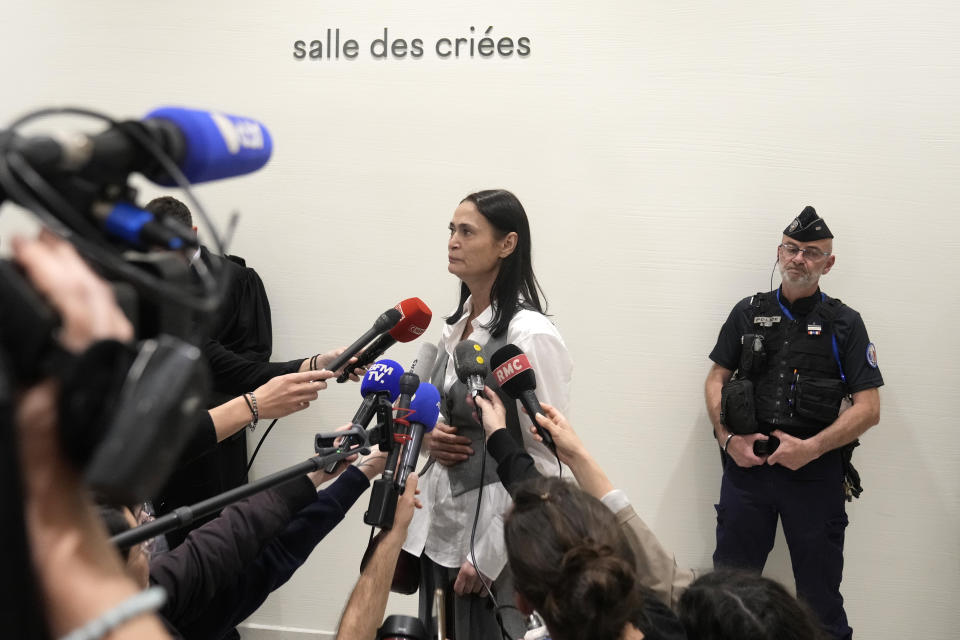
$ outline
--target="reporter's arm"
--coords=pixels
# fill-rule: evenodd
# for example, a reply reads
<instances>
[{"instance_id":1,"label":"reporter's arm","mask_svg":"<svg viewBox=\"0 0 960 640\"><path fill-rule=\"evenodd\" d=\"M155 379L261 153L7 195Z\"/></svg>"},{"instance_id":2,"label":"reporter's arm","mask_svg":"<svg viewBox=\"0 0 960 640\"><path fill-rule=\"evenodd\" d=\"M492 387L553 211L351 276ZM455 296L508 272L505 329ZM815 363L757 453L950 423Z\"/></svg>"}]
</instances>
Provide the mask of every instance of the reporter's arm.
<instances>
[{"instance_id":1,"label":"reporter's arm","mask_svg":"<svg viewBox=\"0 0 960 640\"><path fill-rule=\"evenodd\" d=\"M250 394L241 395L208 411L214 426L218 443L239 431L254 420L253 407L257 408L257 419L282 418L307 408L312 401L317 399L319 392L327 387L325 380L333 377L333 373L323 370L292 373L272 378L252 392L254 399L247 398Z\"/></svg>"},{"instance_id":2,"label":"reporter's arm","mask_svg":"<svg viewBox=\"0 0 960 640\"><path fill-rule=\"evenodd\" d=\"M25 391L18 400L15 421L23 481L25 521L34 573L43 595L49 630L59 638L100 618L138 593L139 588L126 574L100 520L82 488L80 477L61 453L58 429L59 388L49 379ZM129 340L133 334L131 325L117 306L110 288L89 269L72 246L44 229L36 240L13 239L14 257L23 268L35 289L47 298L60 315L62 323L60 340L64 347L79 354L94 341L104 339ZM170 638L155 615L143 614L121 623L109 637L122 640Z\"/></svg>"},{"instance_id":3,"label":"reporter's arm","mask_svg":"<svg viewBox=\"0 0 960 640\"><path fill-rule=\"evenodd\" d=\"M355 585L341 619L336 638L340 640L366 640L375 638L377 630L382 622L397 561L415 508L419 508L419 502L415 496L417 491L418 477L415 472L409 476L404 493L399 500L393 528L386 532L381 539L366 567Z\"/></svg>"}]
</instances>

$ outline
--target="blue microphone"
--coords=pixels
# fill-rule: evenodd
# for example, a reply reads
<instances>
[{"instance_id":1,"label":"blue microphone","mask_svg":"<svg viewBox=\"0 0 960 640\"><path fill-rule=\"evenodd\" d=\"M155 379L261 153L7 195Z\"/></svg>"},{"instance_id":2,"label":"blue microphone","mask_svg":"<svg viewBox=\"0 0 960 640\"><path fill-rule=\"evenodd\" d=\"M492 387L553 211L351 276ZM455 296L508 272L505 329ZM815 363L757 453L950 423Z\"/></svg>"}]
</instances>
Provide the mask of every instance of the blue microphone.
<instances>
[{"instance_id":1,"label":"blue microphone","mask_svg":"<svg viewBox=\"0 0 960 640\"><path fill-rule=\"evenodd\" d=\"M395 361L387 359L382 359L370 366L361 383L361 393L363 401L353 418L352 423L366 428L382 403L392 404L400 392L400 379L404 373L403 367ZM344 451L361 444L355 436L346 436L338 447L339 451ZM333 473L338 463L334 462L328 465L325 469L327 473Z\"/></svg>"},{"instance_id":2,"label":"blue microphone","mask_svg":"<svg viewBox=\"0 0 960 640\"><path fill-rule=\"evenodd\" d=\"M410 413L407 419L411 423L410 440L405 444L398 479L398 488L401 494L404 490L408 476L415 470L422 443L423 435L433 430L439 417L441 397L437 387L424 381L418 388L410 404Z\"/></svg>"},{"instance_id":3,"label":"blue microphone","mask_svg":"<svg viewBox=\"0 0 960 640\"><path fill-rule=\"evenodd\" d=\"M273 146L272 139L266 128L256 120L215 111L208 111L169 106L152 110L141 120L119 122L101 133L90 135L14 137L12 146L34 170L44 175L63 176L76 176L98 184L121 183L131 172L139 172L154 182L166 186L176 184L141 141L146 139L168 155L191 183L199 183L247 174L262 168L270 158Z\"/></svg>"},{"instance_id":4,"label":"blue microphone","mask_svg":"<svg viewBox=\"0 0 960 640\"><path fill-rule=\"evenodd\" d=\"M162 107L149 112L144 119L144 123L179 138L174 146L178 152L174 159L178 166L191 183L207 182L251 173L263 167L270 158L273 146L272 139L266 128L256 120L215 111L207 111L177 107ZM174 185L173 181L163 174L148 176L160 185Z\"/></svg>"}]
</instances>

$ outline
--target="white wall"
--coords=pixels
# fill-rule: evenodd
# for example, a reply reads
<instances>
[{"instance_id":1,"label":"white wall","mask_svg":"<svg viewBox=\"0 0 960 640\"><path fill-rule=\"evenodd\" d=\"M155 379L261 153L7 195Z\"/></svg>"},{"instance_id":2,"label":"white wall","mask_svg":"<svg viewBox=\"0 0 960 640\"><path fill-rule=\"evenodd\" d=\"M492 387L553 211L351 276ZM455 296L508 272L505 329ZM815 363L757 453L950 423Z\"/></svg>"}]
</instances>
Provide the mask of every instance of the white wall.
<instances>
[{"instance_id":1,"label":"white wall","mask_svg":"<svg viewBox=\"0 0 960 640\"><path fill-rule=\"evenodd\" d=\"M444 271L445 226L460 197L475 189L504 186L517 192L531 216L537 271L576 364L572 419L612 477L686 566L709 566L720 471L702 400L702 383L718 328L736 299L766 288L781 228L808 203L817 207L836 235L837 264L823 287L863 313L885 377L881 423L866 436L855 458L867 491L849 509L844 591L851 623L860 638L952 638L960 621L960 466L958 377L957 296L960 111L960 8L951 2L688 2L361 2L56 2L7 2L0 31L4 76L0 123L34 107L75 103L134 118L160 103L215 108L259 118L273 133L277 149L268 167L255 175L199 187L198 192L222 224L234 208L244 214L231 251L245 256L264 278L274 311L276 358L292 358L351 341L382 309L411 294L425 299L438 317L425 339L437 339L440 316L454 305L456 282ZM256 624L334 630L363 551L365 497L299 573L252 618ZM335 386L309 412L282 421L260 453L255 472L262 475L308 455L313 433L345 422L359 399L356 386ZM532 54L525 59L439 59L430 47L439 36L466 37L472 25L501 36L530 37ZM293 40L322 38L328 26L360 41L360 56L354 61L294 61ZM386 26L394 36L423 38L427 50L420 60L372 60L366 47ZM789 561L780 540L768 573L789 581ZM0 214L0 236L24 224L9 204ZM413 611L413 599L391 601L391 612ZM391 353L408 362L416 344ZM143 201L161 191L146 185Z\"/></svg>"}]
</instances>

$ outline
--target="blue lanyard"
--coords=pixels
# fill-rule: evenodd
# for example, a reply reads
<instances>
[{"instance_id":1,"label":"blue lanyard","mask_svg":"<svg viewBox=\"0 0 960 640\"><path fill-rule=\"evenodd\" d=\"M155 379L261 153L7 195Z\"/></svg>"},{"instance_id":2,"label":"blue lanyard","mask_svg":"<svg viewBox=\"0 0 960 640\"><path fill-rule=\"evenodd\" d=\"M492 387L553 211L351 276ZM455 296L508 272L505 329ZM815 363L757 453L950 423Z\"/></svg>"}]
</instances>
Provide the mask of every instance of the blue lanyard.
<instances>
[{"instance_id":1,"label":"blue lanyard","mask_svg":"<svg viewBox=\"0 0 960 640\"><path fill-rule=\"evenodd\" d=\"M846 378L842 366L839 354L838 346L835 334L831 331L832 348L838 368L842 382L846 383ZM794 317L790 312L783 304L780 297L780 289L778 288L776 292L777 301L784 315L791 321L795 321ZM825 300L825 294L821 291L821 301Z\"/></svg>"}]
</instances>

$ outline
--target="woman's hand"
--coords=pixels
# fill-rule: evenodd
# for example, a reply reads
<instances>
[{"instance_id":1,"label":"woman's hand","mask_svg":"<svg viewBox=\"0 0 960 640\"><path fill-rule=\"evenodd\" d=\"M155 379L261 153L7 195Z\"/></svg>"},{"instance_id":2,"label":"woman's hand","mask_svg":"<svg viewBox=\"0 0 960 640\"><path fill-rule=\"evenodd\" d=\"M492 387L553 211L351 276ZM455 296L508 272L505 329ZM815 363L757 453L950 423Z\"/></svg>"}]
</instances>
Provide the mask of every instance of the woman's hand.
<instances>
[{"instance_id":1,"label":"woman's hand","mask_svg":"<svg viewBox=\"0 0 960 640\"><path fill-rule=\"evenodd\" d=\"M339 476L354 461L358 458L357 453L338 461L338 462L332 473L327 473L323 468L307 473L308 478L311 480L315 487L319 487L330 480ZM351 427L351 423L347 423L337 428L335 431L346 431ZM335 442L337 444L342 441L342 437L338 437Z\"/></svg>"},{"instance_id":2,"label":"woman's hand","mask_svg":"<svg viewBox=\"0 0 960 640\"><path fill-rule=\"evenodd\" d=\"M480 573L468 559L461 566L453 587L455 593L460 596L472 594L482 594L484 590L484 583ZM489 578L486 583L490 583Z\"/></svg>"},{"instance_id":3,"label":"woman's hand","mask_svg":"<svg viewBox=\"0 0 960 640\"><path fill-rule=\"evenodd\" d=\"M539 414L534 418L540 426L550 433L553 438L559 459L565 464L573 465L578 461L582 460L589 456L582 442L564 415L551 405L541 402L541 406L547 415ZM530 430L535 440L542 443L542 439L538 434L535 427L531 425Z\"/></svg>"},{"instance_id":4,"label":"woman's hand","mask_svg":"<svg viewBox=\"0 0 960 640\"><path fill-rule=\"evenodd\" d=\"M536 418L539 425L550 433L553 438L559 460L569 466L582 489L597 499L601 499L614 488L607 475L588 451L565 417L554 407L545 403L540 403L546 415L537 414ZM543 442L532 425L531 432L537 441Z\"/></svg>"},{"instance_id":5,"label":"woman's hand","mask_svg":"<svg viewBox=\"0 0 960 640\"><path fill-rule=\"evenodd\" d=\"M307 359L301 365L300 371L305 371L310 370L311 360L317 370L327 369L328 365L345 351L347 347L340 347L324 353L319 354L313 358ZM359 381L366 371L366 367L359 367L352 370L349 375L349 379L355 382ZM338 377L345 369L349 369L350 365L358 360L354 355L343 368L333 372Z\"/></svg>"},{"instance_id":6,"label":"woman's hand","mask_svg":"<svg viewBox=\"0 0 960 640\"><path fill-rule=\"evenodd\" d=\"M423 445L440 464L450 467L458 464L468 459L474 452L469 438L457 435L457 428L442 422L437 422L433 430L424 435Z\"/></svg>"},{"instance_id":7,"label":"woman's hand","mask_svg":"<svg viewBox=\"0 0 960 640\"><path fill-rule=\"evenodd\" d=\"M333 372L322 370L315 371L297 372L274 377L253 392L257 400L259 417L263 419L281 418L308 407L311 401L316 400L319 392L327 387L325 380L335 376Z\"/></svg>"},{"instance_id":8,"label":"woman's hand","mask_svg":"<svg viewBox=\"0 0 960 640\"><path fill-rule=\"evenodd\" d=\"M486 438L489 439L495 431L506 428L506 409L498 394L488 386L485 386L483 392L475 398L468 396L467 401L469 405L479 408ZM474 419L480 421L475 411Z\"/></svg>"}]
</instances>

